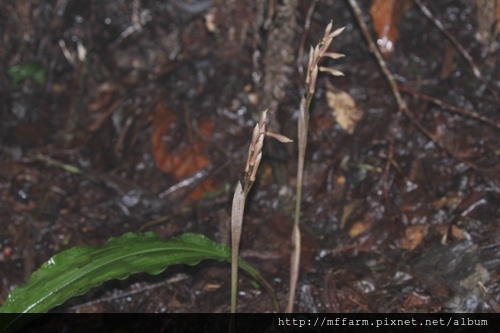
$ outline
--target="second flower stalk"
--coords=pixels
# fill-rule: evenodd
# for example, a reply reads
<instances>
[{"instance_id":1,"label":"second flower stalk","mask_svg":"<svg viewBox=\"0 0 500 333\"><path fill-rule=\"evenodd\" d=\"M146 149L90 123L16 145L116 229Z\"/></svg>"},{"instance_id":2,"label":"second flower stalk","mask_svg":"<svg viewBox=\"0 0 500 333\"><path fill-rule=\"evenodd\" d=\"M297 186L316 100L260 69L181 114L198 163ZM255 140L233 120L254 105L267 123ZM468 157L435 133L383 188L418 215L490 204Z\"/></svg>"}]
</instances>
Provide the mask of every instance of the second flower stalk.
<instances>
[{"instance_id":1,"label":"second flower stalk","mask_svg":"<svg viewBox=\"0 0 500 333\"><path fill-rule=\"evenodd\" d=\"M232 258L231 263L231 313L236 313L236 305L238 262L239 245L240 243L245 203L248 194L256 178L256 174L260 163L262 159L264 140L266 136L272 137L283 143L289 143L293 141L285 136L278 134L266 131L267 118L267 109L262 114L259 121L256 125L253 131L252 138L249 148L245 169L244 186L242 187L240 182L238 182L233 198L231 217Z\"/></svg>"}]
</instances>

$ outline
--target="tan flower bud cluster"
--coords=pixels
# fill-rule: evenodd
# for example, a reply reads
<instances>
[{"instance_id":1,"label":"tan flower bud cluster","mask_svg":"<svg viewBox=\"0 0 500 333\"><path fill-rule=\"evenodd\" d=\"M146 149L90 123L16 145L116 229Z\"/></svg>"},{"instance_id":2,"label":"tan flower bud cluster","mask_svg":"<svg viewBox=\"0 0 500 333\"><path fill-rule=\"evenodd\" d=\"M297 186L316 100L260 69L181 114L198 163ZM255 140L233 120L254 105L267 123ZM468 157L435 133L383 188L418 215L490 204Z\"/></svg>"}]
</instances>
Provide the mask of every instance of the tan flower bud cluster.
<instances>
[{"instance_id":1,"label":"tan flower bud cluster","mask_svg":"<svg viewBox=\"0 0 500 333\"><path fill-rule=\"evenodd\" d=\"M252 139L249 149L247 160L245 168L245 173L251 185L255 180L258 167L262 158L262 153L264 141L265 136L269 136L274 138L286 144L293 141L282 135L266 131L267 117L267 109L262 114L260 119L258 123L255 127L253 132Z\"/></svg>"},{"instance_id":2,"label":"tan flower bud cluster","mask_svg":"<svg viewBox=\"0 0 500 333\"><path fill-rule=\"evenodd\" d=\"M331 74L335 76L343 76L343 73L335 69L318 65L319 61L324 57L328 57L332 59L337 59L345 56L339 53L327 52L327 50L331 44L332 40L342 32L345 28L345 27L337 29L331 33L332 26L332 22L330 22L325 30L325 33L321 41L317 44L315 48L311 47L309 59L308 70L306 79L306 83L308 87L308 93L313 94L315 90L315 86L317 78L318 71L326 72Z\"/></svg>"}]
</instances>

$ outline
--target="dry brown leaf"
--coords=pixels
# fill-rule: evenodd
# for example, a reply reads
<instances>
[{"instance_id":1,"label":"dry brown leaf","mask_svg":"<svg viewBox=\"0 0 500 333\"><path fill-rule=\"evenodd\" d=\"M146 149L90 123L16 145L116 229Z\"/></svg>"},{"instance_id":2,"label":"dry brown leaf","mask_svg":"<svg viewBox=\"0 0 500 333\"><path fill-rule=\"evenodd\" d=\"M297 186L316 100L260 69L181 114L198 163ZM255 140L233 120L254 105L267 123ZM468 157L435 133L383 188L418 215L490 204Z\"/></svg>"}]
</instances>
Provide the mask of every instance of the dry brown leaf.
<instances>
[{"instance_id":1,"label":"dry brown leaf","mask_svg":"<svg viewBox=\"0 0 500 333\"><path fill-rule=\"evenodd\" d=\"M354 99L346 92L335 88L327 81L327 89L326 93L327 101L329 105L332 110L333 115L339 125L346 131L350 134L353 133L359 121L362 119L363 113L360 109L357 108Z\"/></svg>"},{"instance_id":2,"label":"dry brown leaf","mask_svg":"<svg viewBox=\"0 0 500 333\"><path fill-rule=\"evenodd\" d=\"M490 43L494 43L494 41L500 37L500 0L475 0L476 10L476 14L478 26L476 35L479 40L486 44Z\"/></svg>"},{"instance_id":3,"label":"dry brown leaf","mask_svg":"<svg viewBox=\"0 0 500 333\"><path fill-rule=\"evenodd\" d=\"M409 226L405 232L405 236L401 240L401 248L407 250L412 251L418 247L427 233L430 226L427 223L422 225L417 225Z\"/></svg>"},{"instance_id":4,"label":"dry brown leaf","mask_svg":"<svg viewBox=\"0 0 500 333\"><path fill-rule=\"evenodd\" d=\"M456 69L457 65L455 61L455 57L457 52L457 50L451 43L447 43L444 53L443 58L443 60L441 68L440 79L442 80L446 78Z\"/></svg>"},{"instance_id":5,"label":"dry brown leaf","mask_svg":"<svg viewBox=\"0 0 500 333\"><path fill-rule=\"evenodd\" d=\"M166 149L163 138L168 133L170 132L170 126L177 121L177 116L173 113L168 110L162 103L158 103L155 109L155 113L152 122L152 130L151 139L153 151L153 155L155 159L156 164L158 168L165 172L171 172L172 168L170 160L170 156L166 153Z\"/></svg>"},{"instance_id":6,"label":"dry brown leaf","mask_svg":"<svg viewBox=\"0 0 500 333\"><path fill-rule=\"evenodd\" d=\"M418 293L414 291L412 291L407 297L405 301L403 302L403 306L405 309L420 308L426 306L430 303L431 299L428 295L423 295Z\"/></svg>"},{"instance_id":7,"label":"dry brown leaf","mask_svg":"<svg viewBox=\"0 0 500 333\"><path fill-rule=\"evenodd\" d=\"M349 236L352 238L354 238L365 232L371 228L371 221L357 221L353 223L349 231Z\"/></svg>"},{"instance_id":8,"label":"dry brown leaf","mask_svg":"<svg viewBox=\"0 0 500 333\"><path fill-rule=\"evenodd\" d=\"M450 227L446 225L441 225L443 226L437 226L436 228L437 232L443 236L443 240L446 241L447 237L450 232L452 237L459 240L468 239L470 238L470 235L465 231L461 228L454 225Z\"/></svg>"},{"instance_id":9,"label":"dry brown leaf","mask_svg":"<svg viewBox=\"0 0 500 333\"><path fill-rule=\"evenodd\" d=\"M342 211L342 214L340 222L340 229L344 229L345 225L348 220L360 206L362 201L358 200L354 200L345 204Z\"/></svg>"},{"instance_id":10,"label":"dry brown leaf","mask_svg":"<svg viewBox=\"0 0 500 333\"><path fill-rule=\"evenodd\" d=\"M377 43L383 55L387 58L394 50L394 45L399 36L398 27L405 12L410 8L412 1L410 0L373 0L370 8L370 12L373 22L375 32L376 31L378 38Z\"/></svg>"},{"instance_id":11,"label":"dry brown leaf","mask_svg":"<svg viewBox=\"0 0 500 333\"><path fill-rule=\"evenodd\" d=\"M178 121L178 117L160 102L156 107L152 123L153 131L152 130L151 140L153 148L153 153L157 167L163 171L172 174L176 180L181 180L190 176L209 165L211 162L210 158L204 155L205 142L197 136L191 142L186 138L176 135L177 133L172 133L172 129ZM190 199L197 199L202 197L205 193L213 191L217 189L212 179L205 179L202 183L191 192L189 196ZM214 122L209 120L199 121L198 132L203 137L210 137L214 127ZM163 139L167 136L170 136L170 143L166 144Z\"/></svg>"},{"instance_id":12,"label":"dry brown leaf","mask_svg":"<svg viewBox=\"0 0 500 333\"><path fill-rule=\"evenodd\" d=\"M454 225L452 225L451 230L452 236L455 238L461 240L470 238L469 237L467 233L467 232L460 228Z\"/></svg>"}]
</instances>

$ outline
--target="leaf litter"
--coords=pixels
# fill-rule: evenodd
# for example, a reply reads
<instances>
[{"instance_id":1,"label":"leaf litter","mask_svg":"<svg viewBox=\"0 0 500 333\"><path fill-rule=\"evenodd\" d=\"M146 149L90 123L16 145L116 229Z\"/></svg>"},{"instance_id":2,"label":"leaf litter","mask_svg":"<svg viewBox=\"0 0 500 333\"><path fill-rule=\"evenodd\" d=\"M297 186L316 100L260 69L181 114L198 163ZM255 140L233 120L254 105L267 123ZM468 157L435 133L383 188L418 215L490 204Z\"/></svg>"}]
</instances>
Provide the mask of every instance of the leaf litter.
<instances>
[{"instance_id":1,"label":"leaf litter","mask_svg":"<svg viewBox=\"0 0 500 333\"><path fill-rule=\"evenodd\" d=\"M200 12L153 2L136 7L111 3L90 4L73 1L42 5L39 11L4 0L1 11L16 11L26 23L20 31L13 15L6 18L2 39L7 42L0 52L8 67L36 62L45 68L45 87L31 77L14 83L2 71L0 84L10 92L3 96L0 130L0 213L2 217L0 259L3 287L0 291L0 304L12 287L23 283L32 271L58 251L77 245L101 246L107 239L145 226L166 238L186 232L199 232L213 239L227 239L219 211L229 211L230 196L224 188L233 188L243 169L248 139L261 111L254 102L268 100L271 86L286 87L286 95L275 107L281 133L295 140L295 118L301 89L289 59L279 59L284 68L271 68L272 58L279 55L280 43L298 35L271 41L261 35L274 26L265 8L239 2L232 8L217 0ZM468 61L456 55L450 59L446 37L436 31L415 5L391 27L399 33L392 54L386 60L413 115L449 152L442 149L399 112L386 81L369 52L346 2L317 3L303 47L315 44L332 18L335 26L349 26L339 37L334 50L347 56L334 62L346 76L334 79L335 89L348 93L364 116L345 122L345 130L336 126L327 97L327 75L319 75L311 118L310 139L306 164L302 223L306 266L299 282L298 311L400 312L437 311L492 312L499 310L500 238L498 228L500 181L498 132L498 102L473 71ZM139 276L123 281L114 281L63 306L60 311L193 312L229 311L229 266L206 264L196 267L174 267L156 277ZM283 306L286 301L288 274L287 260L291 233L290 204L296 169L296 150L280 147L275 156L264 155L261 168L267 172L261 184L258 176L250 197L242 237L242 253L273 285ZM434 2L428 8L470 53L490 86L499 86L498 62L494 56L498 46L481 23L480 40L475 39L477 19L472 15L472 1ZM273 305L245 278L239 288L245 293L239 311L269 311ZM202 186L196 196L186 201L189 192L159 199L159 194L189 179L193 190L210 179L222 187ZM64 54L76 54L79 40L87 49L86 62L77 69ZM303 24L308 8L298 5L298 29ZM261 51L272 48L267 54L264 67ZM78 121L72 125L72 108L78 115ZM155 119L159 104L165 114ZM72 128L70 141L63 134ZM201 172L212 165L212 172Z\"/></svg>"}]
</instances>

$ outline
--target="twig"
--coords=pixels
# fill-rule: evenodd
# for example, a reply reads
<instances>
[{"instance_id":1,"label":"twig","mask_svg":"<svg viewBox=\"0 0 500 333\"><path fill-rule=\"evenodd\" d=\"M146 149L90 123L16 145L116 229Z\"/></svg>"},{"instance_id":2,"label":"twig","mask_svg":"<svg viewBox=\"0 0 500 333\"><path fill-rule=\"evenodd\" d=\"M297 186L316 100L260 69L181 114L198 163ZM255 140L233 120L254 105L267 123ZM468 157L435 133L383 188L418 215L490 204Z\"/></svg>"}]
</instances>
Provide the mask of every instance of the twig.
<instances>
[{"instance_id":1,"label":"twig","mask_svg":"<svg viewBox=\"0 0 500 333\"><path fill-rule=\"evenodd\" d=\"M495 122L488 118L471 110L464 108L454 106L443 102L443 101L422 93L416 91L408 87L400 86L399 91L410 94L419 98L430 102L439 106L444 109L454 113L463 115L477 120L483 122L496 128L500 129L500 123Z\"/></svg>"},{"instance_id":2,"label":"twig","mask_svg":"<svg viewBox=\"0 0 500 333\"><path fill-rule=\"evenodd\" d=\"M190 277L185 274L176 274L176 275L166 280L157 283L149 284L143 287L143 286L139 287L138 289L126 291L121 291L116 294L112 295L108 297L104 297L100 298L80 304L70 307L69 310L78 311L85 307L92 306L98 304L107 302L111 302L122 298L131 296L153 290L171 284L188 279Z\"/></svg>"},{"instance_id":3,"label":"twig","mask_svg":"<svg viewBox=\"0 0 500 333\"><path fill-rule=\"evenodd\" d=\"M389 182L389 178L391 166L393 160L394 150L394 145L395 137L393 134L390 139L389 148L387 159L384 169L383 180L383 197L386 202L389 202L389 188L390 190Z\"/></svg>"}]
</instances>

